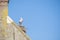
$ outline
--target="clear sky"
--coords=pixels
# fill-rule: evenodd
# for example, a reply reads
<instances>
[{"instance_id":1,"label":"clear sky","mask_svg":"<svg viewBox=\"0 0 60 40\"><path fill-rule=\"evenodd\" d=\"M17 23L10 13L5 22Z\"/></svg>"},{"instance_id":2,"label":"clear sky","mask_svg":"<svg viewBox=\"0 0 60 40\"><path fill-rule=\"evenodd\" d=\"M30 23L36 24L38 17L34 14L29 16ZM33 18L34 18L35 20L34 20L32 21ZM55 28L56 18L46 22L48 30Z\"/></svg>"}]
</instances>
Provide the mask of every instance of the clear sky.
<instances>
[{"instance_id":1,"label":"clear sky","mask_svg":"<svg viewBox=\"0 0 60 40\"><path fill-rule=\"evenodd\" d=\"M26 28L28 36L29 35L31 39L32 40L60 40L60 0L10 0L9 7L9 15L17 24L19 21L20 17L23 17L24 21L23 24Z\"/></svg>"}]
</instances>

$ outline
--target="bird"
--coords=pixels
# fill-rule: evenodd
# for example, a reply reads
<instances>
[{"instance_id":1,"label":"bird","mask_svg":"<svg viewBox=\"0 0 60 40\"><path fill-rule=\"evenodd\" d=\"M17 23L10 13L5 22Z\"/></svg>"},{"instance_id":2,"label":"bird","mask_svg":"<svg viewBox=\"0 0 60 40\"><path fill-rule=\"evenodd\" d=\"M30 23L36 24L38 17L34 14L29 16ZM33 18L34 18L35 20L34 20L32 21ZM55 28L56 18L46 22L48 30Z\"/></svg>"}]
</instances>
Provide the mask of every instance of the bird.
<instances>
[{"instance_id":1,"label":"bird","mask_svg":"<svg viewBox=\"0 0 60 40\"><path fill-rule=\"evenodd\" d=\"M21 17L19 21L19 25L21 26L23 22L23 18Z\"/></svg>"}]
</instances>

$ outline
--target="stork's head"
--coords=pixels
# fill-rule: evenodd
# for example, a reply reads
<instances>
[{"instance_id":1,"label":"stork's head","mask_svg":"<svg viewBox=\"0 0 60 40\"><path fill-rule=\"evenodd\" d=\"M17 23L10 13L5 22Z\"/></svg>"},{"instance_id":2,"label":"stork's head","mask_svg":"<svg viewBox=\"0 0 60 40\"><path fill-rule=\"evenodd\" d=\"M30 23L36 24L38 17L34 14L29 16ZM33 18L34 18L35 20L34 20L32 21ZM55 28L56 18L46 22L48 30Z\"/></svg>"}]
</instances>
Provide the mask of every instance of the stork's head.
<instances>
[{"instance_id":1,"label":"stork's head","mask_svg":"<svg viewBox=\"0 0 60 40\"><path fill-rule=\"evenodd\" d=\"M7 6L9 2L9 0L0 0L0 6Z\"/></svg>"}]
</instances>

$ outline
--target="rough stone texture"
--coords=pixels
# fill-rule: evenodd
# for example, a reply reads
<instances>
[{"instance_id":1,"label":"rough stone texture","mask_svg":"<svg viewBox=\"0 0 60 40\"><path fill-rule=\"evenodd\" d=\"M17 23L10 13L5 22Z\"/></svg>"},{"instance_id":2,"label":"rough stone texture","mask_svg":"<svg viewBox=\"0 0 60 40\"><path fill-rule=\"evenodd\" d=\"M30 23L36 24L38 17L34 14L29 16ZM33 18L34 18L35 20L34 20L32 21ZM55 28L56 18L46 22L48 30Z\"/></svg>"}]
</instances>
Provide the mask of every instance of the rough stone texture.
<instances>
[{"instance_id":1,"label":"rough stone texture","mask_svg":"<svg viewBox=\"0 0 60 40\"><path fill-rule=\"evenodd\" d=\"M23 30L18 30L15 25L11 24L8 24L8 28L7 33L8 33L7 38L6 40L30 40L27 36L26 34L22 34L25 32L22 33L21 31ZM18 26L17 25L17 27L18 27Z\"/></svg>"},{"instance_id":2,"label":"rough stone texture","mask_svg":"<svg viewBox=\"0 0 60 40\"><path fill-rule=\"evenodd\" d=\"M2 32L4 30L0 29L0 40L30 40L27 36L22 30L21 31L17 29L13 24L7 24L8 25L8 28L6 29L6 32L7 34L5 35L5 37L3 36ZM2 31L1 31L2 30ZM21 31L22 31L22 32ZM22 32L23 32L23 33ZM24 34L23 33L24 33Z\"/></svg>"},{"instance_id":3,"label":"rough stone texture","mask_svg":"<svg viewBox=\"0 0 60 40\"><path fill-rule=\"evenodd\" d=\"M7 23L8 10L8 0L0 0L0 40L31 40L29 38L23 30L25 29L23 28L22 28L17 25L13 22L14 23Z\"/></svg>"}]
</instances>

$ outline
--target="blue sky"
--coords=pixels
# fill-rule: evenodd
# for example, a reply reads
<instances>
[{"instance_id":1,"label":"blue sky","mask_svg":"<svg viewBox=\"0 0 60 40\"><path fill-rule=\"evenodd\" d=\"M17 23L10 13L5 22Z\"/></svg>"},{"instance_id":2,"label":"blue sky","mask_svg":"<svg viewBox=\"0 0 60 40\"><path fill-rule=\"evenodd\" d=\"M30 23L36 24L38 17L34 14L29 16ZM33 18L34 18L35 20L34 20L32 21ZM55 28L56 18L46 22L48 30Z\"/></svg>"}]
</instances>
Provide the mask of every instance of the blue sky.
<instances>
[{"instance_id":1,"label":"blue sky","mask_svg":"<svg viewBox=\"0 0 60 40\"><path fill-rule=\"evenodd\" d=\"M17 24L19 21L20 17L23 17L24 21L23 24L26 28L28 36L29 35L31 39L32 40L60 40L60 0L10 0L9 7L9 15Z\"/></svg>"}]
</instances>

